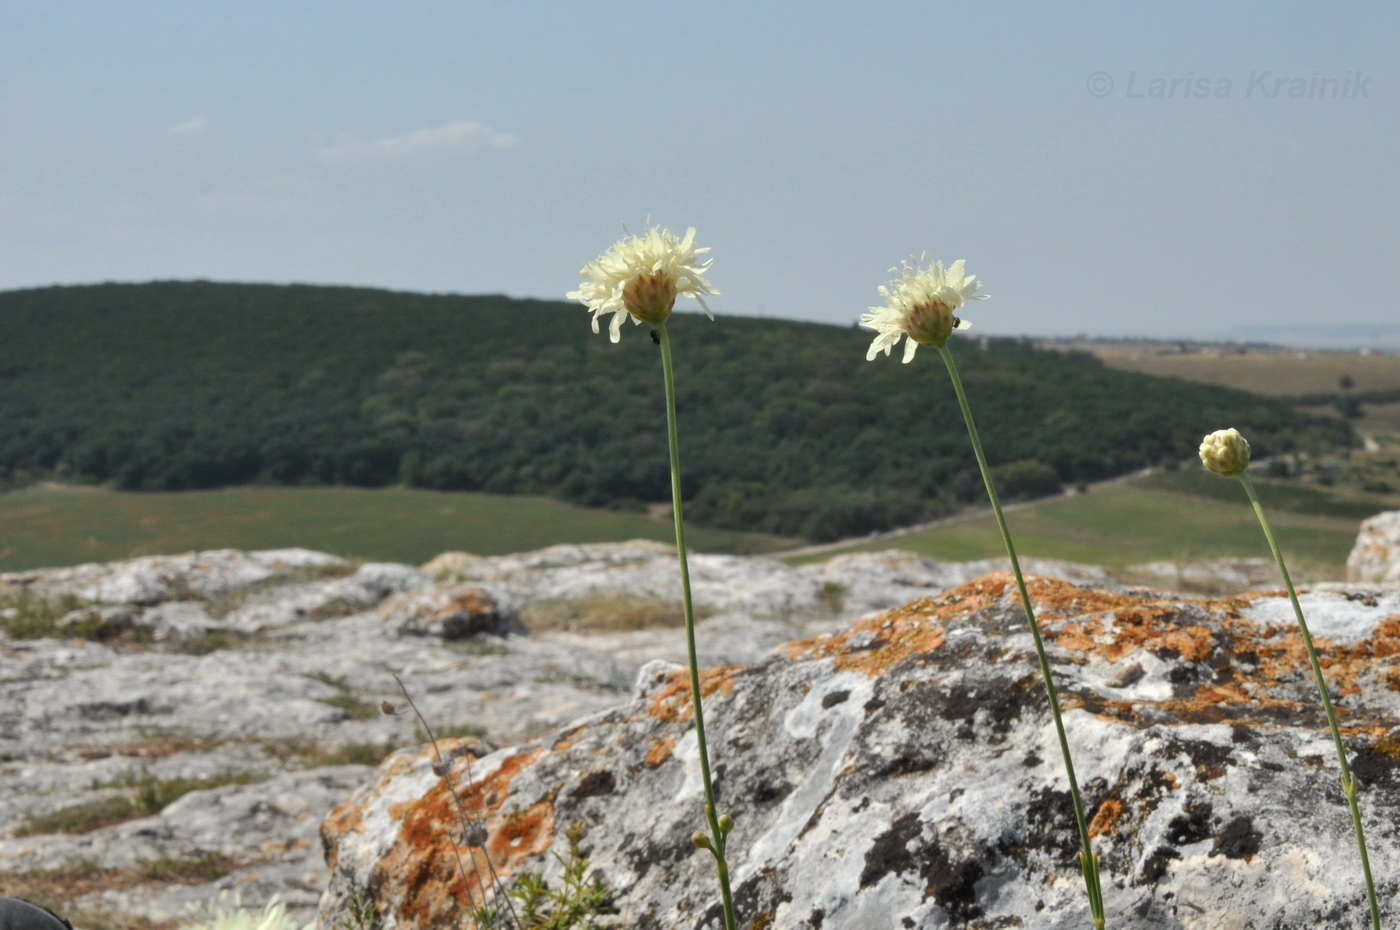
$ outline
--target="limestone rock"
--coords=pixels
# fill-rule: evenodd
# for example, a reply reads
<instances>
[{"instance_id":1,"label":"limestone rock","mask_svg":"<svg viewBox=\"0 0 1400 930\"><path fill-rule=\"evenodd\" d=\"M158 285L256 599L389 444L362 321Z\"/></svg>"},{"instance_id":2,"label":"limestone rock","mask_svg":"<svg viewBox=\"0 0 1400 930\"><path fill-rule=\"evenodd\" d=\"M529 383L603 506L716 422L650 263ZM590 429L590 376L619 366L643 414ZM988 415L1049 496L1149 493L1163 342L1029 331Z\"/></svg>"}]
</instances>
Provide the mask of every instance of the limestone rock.
<instances>
[{"instance_id":1,"label":"limestone rock","mask_svg":"<svg viewBox=\"0 0 1400 930\"><path fill-rule=\"evenodd\" d=\"M518 620L518 613L509 602L496 598L480 586L456 585L397 595L380 605L379 613L398 635L431 636L450 641L480 634L502 636L525 633Z\"/></svg>"},{"instance_id":2,"label":"limestone rock","mask_svg":"<svg viewBox=\"0 0 1400 930\"><path fill-rule=\"evenodd\" d=\"M1269 557L1230 558L1184 563L1158 561L1131 566L1119 574L1124 580L1172 590L1220 594L1225 593L1238 593L1259 588L1280 586L1282 582L1276 563Z\"/></svg>"},{"instance_id":3,"label":"limestone rock","mask_svg":"<svg viewBox=\"0 0 1400 930\"><path fill-rule=\"evenodd\" d=\"M1354 582L1400 582L1400 511L1391 511L1376 515L1363 521L1355 545L1347 560L1347 570L1348 580Z\"/></svg>"},{"instance_id":4,"label":"limestone rock","mask_svg":"<svg viewBox=\"0 0 1400 930\"><path fill-rule=\"evenodd\" d=\"M161 921L179 917L184 904L233 888L254 908L278 893L298 921L311 920L329 875L314 844L315 825L352 791L377 777L371 763L388 747L420 743L415 716L379 714L383 698L406 707L392 674L399 674L444 745L489 765L494 744L545 748L544 761L566 751L567 729L584 717L583 744L597 746L597 757L566 756L557 824L573 804L618 802L621 816L636 774L615 766L595 727L626 706L643 665L685 661L685 633L674 625L612 632L483 633L446 640L451 601L471 588L495 601L498 614L577 598L605 604L616 594L679 599L675 557L669 546L646 543L564 547L491 559L447 554L424 567L352 563L307 550L218 551L0 576L11 617L45 599L58 611L0 641L0 871L8 883L46 874L76 910L111 910ZM705 664L752 667L734 678L738 695L770 669L797 669L797 658L769 658L784 643L829 633L856 655L883 653L869 619L851 634L854 618L944 591L994 563L947 563L901 553L869 553L795 567L774 560L696 555L697 593L712 613L698 625L699 648ZM1192 658L1177 640L1144 648L1103 674L1102 688L1119 688L1129 703L1151 700L1226 672ZM720 758L721 780L773 807L792 794L825 729L812 738L760 748L774 782ZM1350 643L1400 608L1386 592L1343 590L1303 594L1321 633ZM1012 651L995 662L958 660L977 682L1014 660L1024 678L1026 642L1018 610L1000 601L1001 635L973 632ZM642 773L694 760L683 725L642 714L633 724L654 720L658 742L646 744ZM1247 620L1284 629L1292 622L1285 599L1252 596ZM1007 733L1041 750L1044 788L1053 782L1054 755L1045 755L1044 728L1028 736L1029 711L1007 722ZM798 692L762 695L774 714L820 677L816 670L774 679ZM1034 571L1099 584L1104 575L1093 567L1027 561ZM177 793L196 789L153 815L120 805L149 791ZM647 850L679 829L667 796L657 838L615 818ZM386 615L412 604L429 635L402 635ZM717 740L730 758L746 732L721 712ZM927 749L969 766L973 756L945 733ZM656 874L702 867L657 845ZM923 668L944 676L930 687L957 688L951 653ZM947 639L956 644L986 618L974 612L966 623L951 617ZM83 833L64 833L53 823L104 811ZM74 862L88 872L70 893L61 876ZM1295 750L1325 767L1325 740ZM1390 675L1383 644L1376 646L1374 675ZM1074 682L1098 668L1057 665ZM876 754L915 742L911 736L870 749ZM626 879L613 860L598 859L613 880ZM753 831L757 816L741 810L741 831ZM19 638L53 622L45 639ZM176 865L197 873L160 878ZM534 765L521 768L519 785L533 778Z\"/></svg>"},{"instance_id":5,"label":"limestone rock","mask_svg":"<svg viewBox=\"0 0 1400 930\"><path fill-rule=\"evenodd\" d=\"M840 632L792 642L757 665L709 669L704 676L710 746L721 807L735 818L729 849L741 925L787 928L981 927L1080 928L1089 925L1068 793L1030 642L1009 575L997 573L858 622ZM1046 632L1103 873L1109 926L1120 928L1361 926L1366 912L1360 870L1327 734L1286 599L1272 594L1213 599L1134 594L1037 577L1029 584ZM485 846L502 881L528 866L557 878L565 822L584 820L592 865L614 890L631 929L721 926L712 864L688 842L702 815L697 755L685 669L658 661L642 668L630 701L549 735L455 763L446 777L489 829ZM390 928L459 925L466 901L449 842L462 830L427 750L400 751L322 824L332 878L318 915L322 926L334 926L351 891L371 893ZM1400 591L1357 599L1342 592L1312 592L1303 601L1326 653L1327 671L1347 732L1387 923L1400 917ZM494 884L479 862L468 870L472 889Z\"/></svg>"},{"instance_id":6,"label":"limestone rock","mask_svg":"<svg viewBox=\"0 0 1400 930\"><path fill-rule=\"evenodd\" d=\"M302 549L289 549L246 552L230 549L209 551L177 556L151 556L104 564L95 563L60 569L49 569L10 573L0 576L7 590L49 596L58 593L71 593L84 600L106 603L151 604L193 596L208 597L265 582L280 574L300 569L345 565L344 561L328 554Z\"/></svg>"},{"instance_id":7,"label":"limestone rock","mask_svg":"<svg viewBox=\"0 0 1400 930\"><path fill-rule=\"evenodd\" d=\"M694 600L718 612L767 617L789 617L804 613L837 613L847 617L885 608L955 585L982 574L1009 567L1005 559L947 563L905 551L891 551L837 556L825 562L794 567L771 558L692 554L689 559ZM422 567L441 582L477 582L504 593L520 604L614 592L679 600L681 595L674 548L654 541L635 541L613 544L561 545L534 552L482 558L464 553L444 553ZM1089 583L1105 583L1109 578L1099 567L1048 559L1026 559L1022 565L1027 572Z\"/></svg>"},{"instance_id":8,"label":"limestone rock","mask_svg":"<svg viewBox=\"0 0 1400 930\"><path fill-rule=\"evenodd\" d=\"M1004 558L958 562L941 561L902 550L839 555L821 563L803 567L799 570L818 579L828 597L841 597L844 614L857 615L894 607L957 585L989 572L1010 570L1009 560ZM1054 559L1028 558L1022 560L1023 572L1087 584L1106 584L1111 579L1100 567Z\"/></svg>"},{"instance_id":9,"label":"limestone rock","mask_svg":"<svg viewBox=\"0 0 1400 930\"><path fill-rule=\"evenodd\" d=\"M365 779L370 770L363 766L341 766L279 775L257 783L188 793L153 817L132 820L84 834L35 836L22 843L10 842L0 849L0 870L10 872L40 869L61 870L76 862L96 863L105 871L134 870L153 862L189 862L213 855L231 864L226 874L209 883L118 888L106 893L106 902L163 921L183 918L187 904L205 901L222 890L238 890L246 902L278 894L295 910L304 911L316 902L329 877L317 838L317 827L326 810Z\"/></svg>"}]
</instances>

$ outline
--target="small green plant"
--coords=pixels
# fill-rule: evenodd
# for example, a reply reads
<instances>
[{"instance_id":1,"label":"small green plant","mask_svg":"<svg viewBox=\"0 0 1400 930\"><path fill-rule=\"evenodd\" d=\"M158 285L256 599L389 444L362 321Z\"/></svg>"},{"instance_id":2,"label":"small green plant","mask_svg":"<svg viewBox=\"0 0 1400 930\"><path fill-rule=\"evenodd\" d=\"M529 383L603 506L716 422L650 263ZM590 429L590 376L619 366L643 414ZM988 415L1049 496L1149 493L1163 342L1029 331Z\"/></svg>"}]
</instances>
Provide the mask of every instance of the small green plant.
<instances>
[{"instance_id":1,"label":"small green plant","mask_svg":"<svg viewBox=\"0 0 1400 930\"><path fill-rule=\"evenodd\" d=\"M371 719L379 715L379 710L375 705L357 695L343 676L336 676L323 672L313 672L305 676L334 688L336 693L326 697L315 698L316 701L341 710L352 720L364 720Z\"/></svg>"},{"instance_id":2,"label":"small green plant","mask_svg":"<svg viewBox=\"0 0 1400 930\"><path fill-rule=\"evenodd\" d=\"M358 742L337 746L326 746L304 739L267 740L261 744L264 752L280 761L296 760L310 767L342 765L377 765L400 747L392 740L382 743Z\"/></svg>"},{"instance_id":3,"label":"small green plant","mask_svg":"<svg viewBox=\"0 0 1400 930\"><path fill-rule=\"evenodd\" d=\"M356 884L352 884L346 898L342 922L336 925L335 930L381 930L384 921L370 892Z\"/></svg>"},{"instance_id":4,"label":"small green plant","mask_svg":"<svg viewBox=\"0 0 1400 930\"><path fill-rule=\"evenodd\" d=\"M359 598L347 597L336 597L307 612L304 619L312 621L323 621L350 616L363 612L372 605L368 602Z\"/></svg>"},{"instance_id":5,"label":"small green plant","mask_svg":"<svg viewBox=\"0 0 1400 930\"><path fill-rule=\"evenodd\" d=\"M67 834L81 834L146 815L131 797L114 796L69 806L41 815L26 815L14 832L14 836L19 837L62 833Z\"/></svg>"},{"instance_id":6,"label":"small green plant","mask_svg":"<svg viewBox=\"0 0 1400 930\"><path fill-rule=\"evenodd\" d=\"M59 630L58 621L69 614L85 607L86 603L75 595L68 593L52 598L41 597L26 592L0 600L0 629L11 638L25 640L60 636L67 637L80 637L84 635L80 624Z\"/></svg>"},{"instance_id":7,"label":"small green plant","mask_svg":"<svg viewBox=\"0 0 1400 930\"><path fill-rule=\"evenodd\" d=\"M845 597L849 591L848 586L842 583L833 581L824 581L818 595L819 600L825 608L833 613L839 612L844 604Z\"/></svg>"},{"instance_id":8,"label":"small green plant","mask_svg":"<svg viewBox=\"0 0 1400 930\"><path fill-rule=\"evenodd\" d=\"M226 857L216 852L206 852L198 855L181 857L165 855L138 863L135 869L136 876L143 880L166 882L205 882L217 880L232 871L234 863Z\"/></svg>"},{"instance_id":9,"label":"small green plant","mask_svg":"<svg viewBox=\"0 0 1400 930\"><path fill-rule=\"evenodd\" d=\"M594 930L602 926L596 918L617 913L613 892L599 874L589 875L589 855L581 848L586 828L580 819L569 823L566 828L568 855L556 857L563 869L558 885L551 885L542 872L524 871L513 880L507 894L521 904L518 920L510 923L503 905L493 904L480 909L479 926L484 930L504 930L509 927L524 930Z\"/></svg>"},{"instance_id":10,"label":"small green plant","mask_svg":"<svg viewBox=\"0 0 1400 930\"><path fill-rule=\"evenodd\" d=\"M208 655L219 651L247 647L263 640L256 634L251 635L225 629L209 629L187 636L174 638L169 642L168 651L189 655L198 656Z\"/></svg>"}]
</instances>

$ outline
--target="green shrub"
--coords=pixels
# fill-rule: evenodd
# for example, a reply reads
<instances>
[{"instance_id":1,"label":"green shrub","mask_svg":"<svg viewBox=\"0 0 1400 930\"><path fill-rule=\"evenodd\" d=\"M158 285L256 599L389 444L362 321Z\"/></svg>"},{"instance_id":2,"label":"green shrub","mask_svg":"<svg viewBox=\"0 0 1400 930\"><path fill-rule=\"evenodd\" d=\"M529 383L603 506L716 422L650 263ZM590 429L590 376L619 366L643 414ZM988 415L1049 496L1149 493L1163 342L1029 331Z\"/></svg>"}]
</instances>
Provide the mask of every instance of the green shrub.
<instances>
[{"instance_id":1,"label":"green shrub","mask_svg":"<svg viewBox=\"0 0 1400 930\"><path fill-rule=\"evenodd\" d=\"M1029 499L1048 496L1059 493L1061 489L1060 477L1054 469L1040 461L1032 460L1025 460L998 466L992 469L994 480L999 493L1005 498Z\"/></svg>"}]
</instances>

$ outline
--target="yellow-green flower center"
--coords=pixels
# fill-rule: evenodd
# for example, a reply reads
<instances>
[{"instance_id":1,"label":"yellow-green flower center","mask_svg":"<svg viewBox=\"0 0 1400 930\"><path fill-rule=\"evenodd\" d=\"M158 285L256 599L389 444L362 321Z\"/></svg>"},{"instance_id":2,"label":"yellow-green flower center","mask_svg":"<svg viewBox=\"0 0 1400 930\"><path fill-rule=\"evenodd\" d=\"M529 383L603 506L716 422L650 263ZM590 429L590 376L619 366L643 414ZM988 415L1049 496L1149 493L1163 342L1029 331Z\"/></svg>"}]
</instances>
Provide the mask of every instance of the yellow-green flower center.
<instances>
[{"instance_id":1,"label":"yellow-green flower center","mask_svg":"<svg viewBox=\"0 0 1400 930\"><path fill-rule=\"evenodd\" d=\"M656 273L641 273L632 278L624 287L622 296L625 309L635 318L645 323L655 326L664 322L672 312L677 294L675 280L664 271Z\"/></svg>"},{"instance_id":2,"label":"yellow-green flower center","mask_svg":"<svg viewBox=\"0 0 1400 930\"><path fill-rule=\"evenodd\" d=\"M937 297L930 297L912 307L908 312L905 319L905 331L911 339L926 347L941 347L947 342L955 325L952 306Z\"/></svg>"}]
</instances>

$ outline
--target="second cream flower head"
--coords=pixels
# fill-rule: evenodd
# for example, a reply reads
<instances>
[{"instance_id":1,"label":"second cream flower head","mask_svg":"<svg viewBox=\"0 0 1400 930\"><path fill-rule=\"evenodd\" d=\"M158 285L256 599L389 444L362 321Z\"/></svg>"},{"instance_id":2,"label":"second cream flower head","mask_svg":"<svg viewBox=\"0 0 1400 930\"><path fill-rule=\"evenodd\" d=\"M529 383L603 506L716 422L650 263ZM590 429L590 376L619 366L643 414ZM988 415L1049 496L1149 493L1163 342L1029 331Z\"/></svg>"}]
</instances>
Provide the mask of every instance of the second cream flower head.
<instances>
[{"instance_id":1,"label":"second cream flower head","mask_svg":"<svg viewBox=\"0 0 1400 930\"><path fill-rule=\"evenodd\" d=\"M694 245L695 229L689 227L683 239L663 227L651 226L641 236L627 235L596 260L582 266L580 273L584 279L578 290L567 293L567 298L583 302L593 313L592 328L599 333L599 318L605 314L614 314L609 331L611 342L618 343L623 319L630 316L635 324L661 325L670 316L677 296L687 295L695 298L712 320L714 316L701 295L719 293L703 276L712 263L711 259L699 260L697 256L710 250Z\"/></svg>"},{"instance_id":2,"label":"second cream flower head","mask_svg":"<svg viewBox=\"0 0 1400 930\"><path fill-rule=\"evenodd\" d=\"M976 277L965 275L965 260L958 260L946 269L939 260L923 268L911 259L890 271L901 271L900 276L877 290L887 303L885 307L871 307L860 319L861 325L878 333L867 352L867 359L872 361L881 350L888 355L902 337L908 337L902 361L910 363L918 346L939 347L944 345L954 329L968 329L970 322L955 318L954 313L968 299L985 299L988 295L975 293L982 286ZM929 261L926 252L921 260Z\"/></svg>"}]
</instances>

